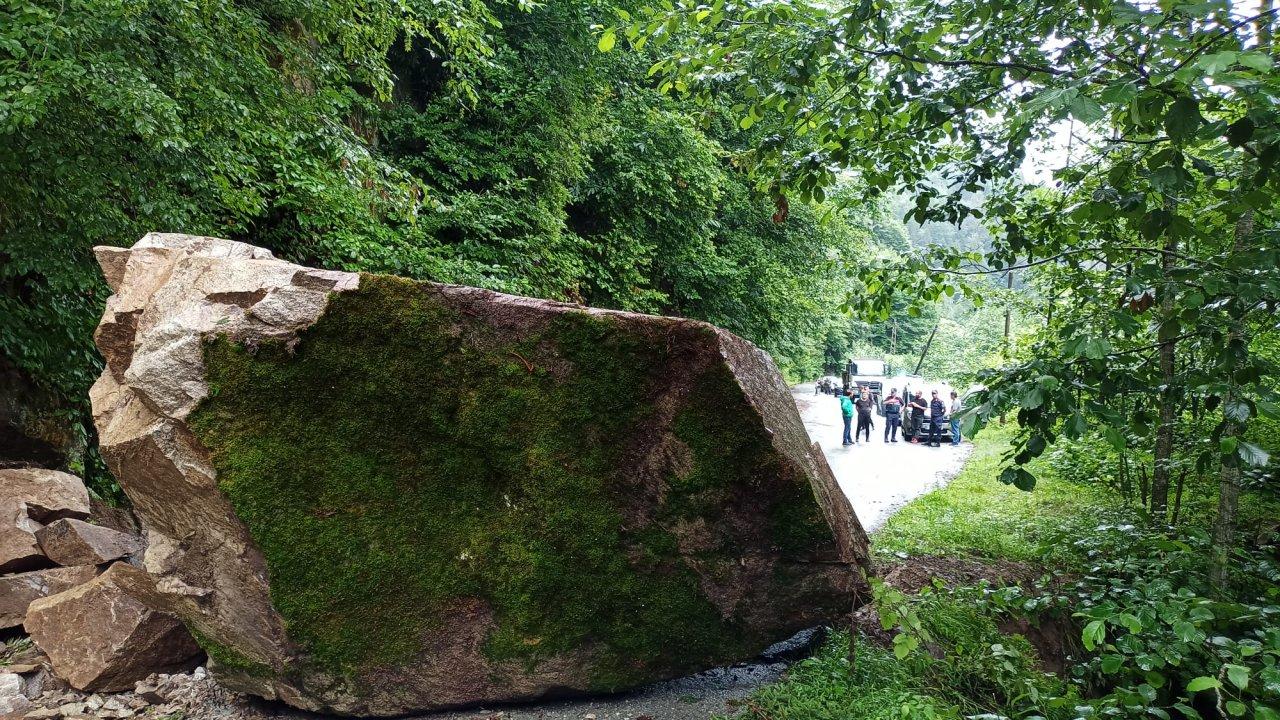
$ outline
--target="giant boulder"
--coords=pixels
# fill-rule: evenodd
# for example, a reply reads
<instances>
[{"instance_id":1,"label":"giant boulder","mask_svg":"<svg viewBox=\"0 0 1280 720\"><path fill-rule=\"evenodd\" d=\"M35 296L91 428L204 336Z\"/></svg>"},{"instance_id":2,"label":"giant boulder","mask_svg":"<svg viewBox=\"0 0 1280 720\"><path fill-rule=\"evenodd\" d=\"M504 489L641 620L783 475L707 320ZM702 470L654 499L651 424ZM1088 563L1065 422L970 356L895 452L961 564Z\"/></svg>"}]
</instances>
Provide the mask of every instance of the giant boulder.
<instances>
[{"instance_id":1,"label":"giant boulder","mask_svg":"<svg viewBox=\"0 0 1280 720\"><path fill-rule=\"evenodd\" d=\"M162 603L192 626L224 684L311 710L364 715L386 715L562 694L618 690L746 658L800 629L847 616L867 549L864 533L817 447L810 444L787 388L766 353L730 333L700 322L603 310L391 277L309 269L275 259L264 249L214 238L151 234L130 249L98 248L99 259L113 291L96 337L108 365L91 394L103 453L148 532L145 561Z\"/></svg>"}]
</instances>

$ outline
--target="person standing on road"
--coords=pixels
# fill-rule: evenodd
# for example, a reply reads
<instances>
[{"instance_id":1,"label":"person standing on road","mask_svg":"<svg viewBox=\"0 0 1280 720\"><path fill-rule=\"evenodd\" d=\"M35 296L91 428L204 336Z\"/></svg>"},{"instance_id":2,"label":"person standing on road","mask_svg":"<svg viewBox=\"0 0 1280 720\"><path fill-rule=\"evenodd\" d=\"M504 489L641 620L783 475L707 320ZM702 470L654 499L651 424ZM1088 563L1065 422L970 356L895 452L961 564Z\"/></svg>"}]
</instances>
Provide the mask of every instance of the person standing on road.
<instances>
[{"instance_id":1,"label":"person standing on road","mask_svg":"<svg viewBox=\"0 0 1280 720\"><path fill-rule=\"evenodd\" d=\"M898 442L897 437L898 429L901 424L901 420L902 400L897 396L896 388L892 388L888 396L883 402L883 408L886 421L886 425L884 429L884 442Z\"/></svg>"},{"instance_id":2,"label":"person standing on road","mask_svg":"<svg viewBox=\"0 0 1280 720\"><path fill-rule=\"evenodd\" d=\"M857 411L857 428L854 437L856 443L861 435L869 444L869 435L872 424L872 411L874 404L868 389L864 387L862 390L859 398L855 404Z\"/></svg>"},{"instance_id":3,"label":"person standing on road","mask_svg":"<svg viewBox=\"0 0 1280 720\"><path fill-rule=\"evenodd\" d=\"M940 447L941 433L941 429L946 417L946 405L942 399L938 397L938 392L934 389L929 407L930 413L930 431L928 439L928 443L930 447Z\"/></svg>"},{"instance_id":4,"label":"person standing on road","mask_svg":"<svg viewBox=\"0 0 1280 720\"><path fill-rule=\"evenodd\" d=\"M915 394L910 404L910 408L911 414L909 419L910 425L911 442L918 445L920 440L920 435L924 414L929 409L923 398L923 393L918 391Z\"/></svg>"},{"instance_id":5,"label":"person standing on road","mask_svg":"<svg viewBox=\"0 0 1280 720\"><path fill-rule=\"evenodd\" d=\"M854 406L851 397L851 391L848 391L839 397L843 421L843 440L842 445L847 446L854 444L851 436L852 422L854 411Z\"/></svg>"},{"instance_id":6,"label":"person standing on road","mask_svg":"<svg viewBox=\"0 0 1280 720\"><path fill-rule=\"evenodd\" d=\"M957 391L953 390L950 394L951 400L949 411L951 436L953 446L959 445L961 441L961 423L959 416L963 409L962 401L959 399Z\"/></svg>"}]
</instances>

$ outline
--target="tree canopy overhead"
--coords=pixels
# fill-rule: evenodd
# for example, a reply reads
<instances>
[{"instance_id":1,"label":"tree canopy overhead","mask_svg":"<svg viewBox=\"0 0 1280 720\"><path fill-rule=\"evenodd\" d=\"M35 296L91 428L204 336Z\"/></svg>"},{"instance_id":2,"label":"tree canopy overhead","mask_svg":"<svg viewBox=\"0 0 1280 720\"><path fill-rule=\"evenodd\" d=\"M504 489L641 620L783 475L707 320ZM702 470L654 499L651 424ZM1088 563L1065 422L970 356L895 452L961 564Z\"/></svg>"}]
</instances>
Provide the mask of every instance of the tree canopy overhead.
<instances>
[{"instance_id":1,"label":"tree canopy overhead","mask_svg":"<svg viewBox=\"0 0 1280 720\"><path fill-rule=\"evenodd\" d=\"M101 366L90 336L108 292L89 251L93 245L128 245L153 229L222 236L262 245L291 260L334 268L377 271L624 309L699 317L729 328L767 348L793 380L818 375L824 363L845 353L859 325L839 311L852 283L845 269L878 246L886 223L905 235L873 202L795 208L785 224L771 221L775 208L741 174L735 158L764 136L739 128L727 105L710 124L694 122L702 112L686 100L663 97L645 74L650 58L600 53L590 25L609 10L591 2L414 2L395 4L314 0L260 3L127 0L66 2L16 0L0 4L0 315L0 363L63 399L50 424L78 425L91 446L84 394Z\"/></svg>"},{"instance_id":2,"label":"tree canopy overhead","mask_svg":"<svg viewBox=\"0 0 1280 720\"><path fill-rule=\"evenodd\" d=\"M650 70L664 90L710 104L734 97L739 125L763 134L742 158L781 209L793 198L822 201L847 172L873 192L903 190L912 196L911 218L958 224L981 217L994 234L990 245L977 251L944 244L856 269L866 291L850 303L869 318L887 318L903 293L912 305L959 292L979 303L993 276L1028 276L1037 292L1028 301L1043 322L1018 360L987 374L968 414L969 428L1016 407L1021 430L1000 479L1029 490L1037 480L1027 465L1056 441L1102 435L1124 462L1135 452L1150 459L1141 463L1141 500L1160 521L1175 517L1187 474L1217 473L1220 504L1214 540L1223 563L1234 532L1243 468L1265 466L1270 459L1253 421L1279 418L1276 356L1266 351L1277 331L1272 314L1280 300L1280 262L1273 211L1280 146L1277 75L1272 50L1273 3L1089 1L1077 4L995 0L974 3L861 1L837 4L784 1L685 0L618 14L618 24L601 28L599 45L607 50L623 35L635 49L660 47ZM1065 138L1048 187L1024 180L1027 163ZM986 195L981 209L968 201L979 190Z\"/></svg>"}]
</instances>

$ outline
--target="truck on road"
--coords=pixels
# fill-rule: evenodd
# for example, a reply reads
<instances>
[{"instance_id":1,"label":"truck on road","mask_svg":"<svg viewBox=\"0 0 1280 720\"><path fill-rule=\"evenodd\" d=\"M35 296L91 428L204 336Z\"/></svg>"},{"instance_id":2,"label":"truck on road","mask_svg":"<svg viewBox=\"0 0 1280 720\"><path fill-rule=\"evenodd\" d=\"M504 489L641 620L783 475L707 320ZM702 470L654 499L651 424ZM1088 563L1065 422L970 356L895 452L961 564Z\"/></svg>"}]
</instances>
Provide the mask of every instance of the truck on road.
<instances>
[{"instance_id":1,"label":"truck on road","mask_svg":"<svg viewBox=\"0 0 1280 720\"><path fill-rule=\"evenodd\" d=\"M891 369L884 360L876 359L860 358L847 361L842 378L845 389L855 389L855 394L860 394L862 388L868 389L879 413L883 414L881 407L881 402L885 392L885 385Z\"/></svg>"}]
</instances>

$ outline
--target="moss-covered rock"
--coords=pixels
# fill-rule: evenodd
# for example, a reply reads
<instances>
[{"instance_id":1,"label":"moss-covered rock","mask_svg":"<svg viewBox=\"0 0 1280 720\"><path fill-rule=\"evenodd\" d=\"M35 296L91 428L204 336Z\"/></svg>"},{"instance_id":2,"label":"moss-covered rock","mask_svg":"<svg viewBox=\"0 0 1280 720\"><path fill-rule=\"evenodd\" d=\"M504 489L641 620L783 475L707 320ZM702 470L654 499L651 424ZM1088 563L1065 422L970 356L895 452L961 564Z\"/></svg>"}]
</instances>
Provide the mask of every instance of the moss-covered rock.
<instances>
[{"instance_id":1,"label":"moss-covered rock","mask_svg":"<svg viewBox=\"0 0 1280 720\"><path fill-rule=\"evenodd\" d=\"M205 238L148 236L126 256L103 257L116 293L108 307L108 369L93 394L106 456L154 537L147 563L230 684L314 710L380 715L569 692L611 691L749 657L771 643L848 611L855 564L865 558L865 537L820 455L810 447L786 388L764 352L705 323L606 311L388 277L313 271L276 261L257 248Z\"/></svg>"}]
</instances>

